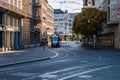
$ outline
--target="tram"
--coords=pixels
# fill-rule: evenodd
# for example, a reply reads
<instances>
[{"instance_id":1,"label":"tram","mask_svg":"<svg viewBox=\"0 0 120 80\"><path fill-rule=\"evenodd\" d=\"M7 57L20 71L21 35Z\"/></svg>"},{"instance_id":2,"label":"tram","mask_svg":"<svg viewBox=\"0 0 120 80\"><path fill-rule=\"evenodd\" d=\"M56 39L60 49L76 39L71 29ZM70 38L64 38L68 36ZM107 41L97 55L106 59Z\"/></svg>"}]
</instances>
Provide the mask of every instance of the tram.
<instances>
[{"instance_id":1,"label":"tram","mask_svg":"<svg viewBox=\"0 0 120 80\"><path fill-rule=\"evenodd\" d=\"M60 47L60 39L58 35L52 35L51 38L51 47Z\"/></svg>"}]
</instances>

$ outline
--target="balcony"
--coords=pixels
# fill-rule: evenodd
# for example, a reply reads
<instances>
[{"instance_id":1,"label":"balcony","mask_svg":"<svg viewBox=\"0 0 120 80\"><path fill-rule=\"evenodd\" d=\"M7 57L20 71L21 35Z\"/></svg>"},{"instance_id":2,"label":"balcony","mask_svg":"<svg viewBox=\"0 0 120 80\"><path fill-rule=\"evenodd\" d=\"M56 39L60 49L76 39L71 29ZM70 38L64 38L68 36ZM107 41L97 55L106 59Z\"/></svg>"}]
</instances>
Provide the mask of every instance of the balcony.
<instances>
[{"instance_id":1,"label":"balcony","mask_svg":"<svg viewBox=\"0 0 120 80\"><path fill-rule=\"evenodd\" d=\"M35 22L35 24L41 23L41 19L40 16L34 16L33 18Z\"/></svg>"},{"instance_id":2,"label":"balcony","mask_svg":"<svg viewBox=\"0 0 120 80\"><path fill-rule=\"evenodd\" d=\"M25 14L23 10L19 8L17 8L17 7L10 4L6 2L0 0L0 8L4 9L6 11L10 11L8 12L14 13L18 15L25 16Z\"/></svg>"},{"instance_id":3,"label":"balcony","mask_svg":"<svg viewBox=\"0 0 120 80\"><path fill-rule=\"evenodd\" d=\"M40 29L36 28L30 30L32 34L33 33L36 35L40 33Z\"/></svg>"},{"instance_id":4,"label":"balcony","mask_svg":"<svg viewBox=\"0 0 120 80\"><path fill-rule=\"evenodd\" d=\"M4 26L3 24L0 24L0 31L2 31Z\"/></svg>"},{"instance_id":5,"label":"balcony","mask_svg":"<svg viewBox=\"0 0 120 80\"><path fill-rule=\"evenodd\" d=\"M41 4L38 2L39 3L35 3L34 6L36 8L41 8Z\"/></svg>"},{"instance_id":6,"label":"balcony","mask_svg":"<svg viewBox=\"0 0 120 80\"><path fill-rule=\"evenodd\" d=\"M0 31L2 31L2 27L0 25Z\"/></svg>"}]
</instances>

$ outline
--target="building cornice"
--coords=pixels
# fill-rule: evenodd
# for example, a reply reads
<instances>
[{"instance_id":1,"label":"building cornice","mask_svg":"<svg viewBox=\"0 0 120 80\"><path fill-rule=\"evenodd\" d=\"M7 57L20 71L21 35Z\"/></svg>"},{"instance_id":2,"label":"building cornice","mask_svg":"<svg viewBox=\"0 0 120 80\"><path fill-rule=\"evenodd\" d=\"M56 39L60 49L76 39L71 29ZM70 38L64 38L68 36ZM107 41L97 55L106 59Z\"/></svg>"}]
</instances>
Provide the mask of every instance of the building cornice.
<instances>
[{"instance_id":1,"label":"building cornice","mask_svg":"<svg viewBox=\"0 0 120 80\"><path fill-rule=\"evenodd\" d=\"M4 1L2 1L0 0L0 8L2 8L4 12L7 12L19 15L20 16L25 16L25 12L21 9L11 4Z\"/></svg>"}]
</instances>

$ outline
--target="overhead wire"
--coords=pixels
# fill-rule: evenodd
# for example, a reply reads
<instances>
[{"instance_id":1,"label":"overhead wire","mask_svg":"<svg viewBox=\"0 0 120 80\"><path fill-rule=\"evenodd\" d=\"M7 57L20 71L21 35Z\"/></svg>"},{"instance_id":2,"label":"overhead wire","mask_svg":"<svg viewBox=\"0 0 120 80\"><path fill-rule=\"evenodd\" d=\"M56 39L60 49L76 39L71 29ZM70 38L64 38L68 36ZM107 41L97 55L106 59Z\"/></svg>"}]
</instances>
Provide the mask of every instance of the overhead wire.
<instances>
[{"instance_id":1,"label":"overhead wire","mask_svg":"<svg viewBox=\"0 0 120 80\"><path fill-rule=\"evenodd\" d=\"M82 3L74 1L68 0L61 0L63 1L59 0L54 0L55 2L61 4L59 5L64 6L72 10L80 10L80 8L74 8L70 6L66 5L67 4L69 3L74 4L82 5Z\"/></svg>"}]
</instances>

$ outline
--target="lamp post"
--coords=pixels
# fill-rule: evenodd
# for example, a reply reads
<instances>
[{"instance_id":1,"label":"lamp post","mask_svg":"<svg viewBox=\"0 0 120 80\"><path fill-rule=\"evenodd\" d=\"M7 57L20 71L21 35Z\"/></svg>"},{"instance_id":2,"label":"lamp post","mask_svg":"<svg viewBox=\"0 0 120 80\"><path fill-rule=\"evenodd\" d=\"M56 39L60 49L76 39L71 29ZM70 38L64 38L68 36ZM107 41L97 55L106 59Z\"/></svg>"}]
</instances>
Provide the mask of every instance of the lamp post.
<instances>
[{"instance_id":1,"label":"lamp post","mask_svg":"<svg viewBox=\"0 0 120 80\"><path fill-rule=\"evenodd\" d=\"M85 45L89 46L87 45L90 45L88 43L89 39L89 35L87 35L87 39L85 35L84 37L85 39ZM87 28L90 23L90 20L88 18L87 23Z\"/></svg>"},{"instance_id":2,"label":"lamp post","mask_svg":"<svg viewBox=\"0 0 120 80\"><path fill-rule=\"evenodd\" d=\"M90 22L90 20L88 20L88 25Z\"/></svg>"},{"instance_id":3,"label":"lamp post","mask_svg":"<svg viewBox=\"0 0 120 80\"><path fill-rule=\"evenodd\" d=\"M48 32L49 28L46 28L45 34L47 35L45 35L46 39L46 45L48 42Z\"/></svg>"},{"instance_id":4,"label":"lamp post","mask_svg":"<svg viewBox=\"0 0 120 80\"><path fill-rule=\"evenodd\" d=\"M118 41L119 41L118 44L119 42L118 46L120 49L120 0L119 1L119 6L117 14L118 16L119 26L118 24L119 28L118 32L119 30L118 34L118 38L119 36ZM113 40L113 42L114 42L114 41Z\"/></svg>"},{"instance_id":5,"label":"lamp post","mask_svg":"<svg viewBox=\"0 0 120 80\"><path fill-rule=\"evenodd\" d=\"M93 49L97 48L96 47L96 35L94 33L92 36L92 41ZM90 22L90 20L88 20L88 25Z\"/></svg>"},{"instance_id":6,"label":"lamp post","mask_svg":"<svg viewBox=\"0 0 120 80\"><path fill-rule=\"evenodd\" d=\"M65 34L64 38L65 36L65 42L66 40L67 35L66 37L67 31L67 23L65 23Z\"/></svg>"},{"instance_id":7,"label":"lamp post","mask_svg":"<svg viewBox=\"0 0 120 80\"><path fill-rule=\"evenodd\" d=\"M66 42L67 33L67 29L68 17L68 13L65 13L65 35L64 38Z\"/></svg>"},{"instance_id":8,"label":"lamp post","mask_svg":"<svg viewBox=\"0 0 120 80\"><path fill-rule=\"evenodd\" d=\"M93 35L93 49L97 48L96 47L96 35Z\"/></svg>"}]
</instances>

